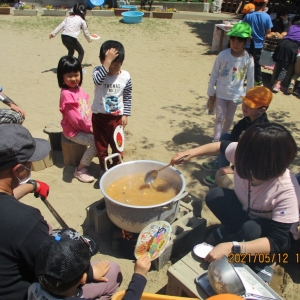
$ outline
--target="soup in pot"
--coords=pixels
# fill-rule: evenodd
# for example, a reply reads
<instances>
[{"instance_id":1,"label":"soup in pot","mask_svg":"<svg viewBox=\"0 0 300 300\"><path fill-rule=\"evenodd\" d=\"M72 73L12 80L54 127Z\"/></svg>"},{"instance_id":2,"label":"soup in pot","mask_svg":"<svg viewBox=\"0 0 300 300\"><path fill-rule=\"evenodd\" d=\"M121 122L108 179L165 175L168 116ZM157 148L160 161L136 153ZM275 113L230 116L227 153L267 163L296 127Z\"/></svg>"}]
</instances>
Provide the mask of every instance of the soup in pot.
<instances>
[{"instance_id":1,"label":"soup in pot","mask_svg":"<svg viewBox=\"0 0 300 300\"><path fill-rule=\"evenodd\" d=\"M107 188L106 192L109 197L119 202L135 206L149 206L158 204L163 203L173 198L177 195L179 191L177 185L158 177L154 182L149 185L144 183L144 178L145 174L131 174L133 175L128 175L119 179L114 182Z\"/></svg>"}]
</instances>

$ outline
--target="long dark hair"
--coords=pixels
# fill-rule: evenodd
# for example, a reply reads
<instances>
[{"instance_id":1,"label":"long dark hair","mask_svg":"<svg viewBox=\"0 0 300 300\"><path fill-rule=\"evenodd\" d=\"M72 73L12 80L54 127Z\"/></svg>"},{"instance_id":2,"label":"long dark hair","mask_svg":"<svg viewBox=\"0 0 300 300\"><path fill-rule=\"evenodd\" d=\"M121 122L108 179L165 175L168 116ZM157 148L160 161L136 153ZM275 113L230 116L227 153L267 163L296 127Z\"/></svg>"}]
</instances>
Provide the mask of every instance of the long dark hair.
<instances>
[{"instance_id":1,"label":"long dark hair","mask_svg":"<svg viewBox=\"0 0 300 300\"><path fill-rule=\"evenodd\" d=\"M77 72L79 71L81 76L80 81L77 85L81 86L83 77L82 76L82 67L78 59L72 56L64 56L59 60L57 70L57 76L58 84L60 88L66 87L65 83L64 85L64 80L63 78L64 74L72 72Z\"/></svg>"},{"instance_id":2,"label":"long dark hair","mask_svg":"<svg viewBox=\"0 0 300 300\"><path fill-rule=\"evenodd\" d=\"M85 19L86 9L85 5L84 4L76 3L73 8L73 15L77 15L81 17L82 19L86 21Z\"/></svg>"},{"instance_id":3,"label":"long dark hair","mask_svg":"<svg viewBox=\"0 0 300 300\"><path fill-rule=\"evenodd\" d=\"M246 130L239 141L235 154L235 166L237 174L242 178L251 181L253 178L264 181L281 176L294 160L297 153L297 146L295 140L287 129L280 124L272 123L265 123L263 124L255 125Z\"/></svg>"}]
</instances>

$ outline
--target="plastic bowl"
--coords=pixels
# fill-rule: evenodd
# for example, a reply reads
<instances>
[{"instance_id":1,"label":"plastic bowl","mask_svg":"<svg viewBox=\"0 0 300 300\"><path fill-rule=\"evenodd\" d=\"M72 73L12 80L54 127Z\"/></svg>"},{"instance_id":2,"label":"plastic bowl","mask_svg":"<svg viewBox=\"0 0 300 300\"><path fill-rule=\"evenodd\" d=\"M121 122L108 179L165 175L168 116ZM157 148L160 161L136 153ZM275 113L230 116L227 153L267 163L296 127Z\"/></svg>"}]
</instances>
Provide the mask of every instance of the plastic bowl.
<instances>
[{"instance_id":1,"label":"plastic bowl","mask_svg":"<svg viewBox=\"0 0 300 300\"><path fill-rule=\"evenodd\" d=\"M87 3L88 7L92 9L93 8L96 6L102 6L104 4L105 0L87 0Z\"/></svg>"},{"instance_id":2,"label":"plastic bowl","mask_svg":"<svg viewBox=\"0 0 300 300\"><path fill-rule=\"evenodd\" d=\"M142 22L142 19L144 14L143 12L135 11L129 11L121 13L121 14L123 18L123 22L126 23L131 24L138 23Z\"/></svg>"},{"instance_id":3,"label":"plastic bowl","mask_svg":"<svg viewBox=\"0 0 300 300\"><path fill-rule=\"evenodd\" d=\"M129 9L131 11L136 11L137 10L137 6L131 5L122 5L121 8Z\"/></svg>"}]
</instances>

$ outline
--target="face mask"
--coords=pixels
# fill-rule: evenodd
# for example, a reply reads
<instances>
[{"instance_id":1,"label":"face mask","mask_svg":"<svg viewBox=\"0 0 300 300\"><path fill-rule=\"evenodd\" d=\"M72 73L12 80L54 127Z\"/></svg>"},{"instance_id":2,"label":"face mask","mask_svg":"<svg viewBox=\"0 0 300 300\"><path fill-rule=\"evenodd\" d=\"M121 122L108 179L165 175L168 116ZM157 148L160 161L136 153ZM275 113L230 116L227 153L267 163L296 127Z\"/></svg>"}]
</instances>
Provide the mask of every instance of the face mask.
<instances>
[{"instance_id":1,"label":"face mask","mask_svg":"<svg viewBox=\"0 0 300 300\"><path fill-rule=\"evenodd\" d=\"M21 180L18 176L17 178L19 182L19 185L25 184L26 183L30 180L31 176L31 169L28 168L23 165L22 164L23 168L24 168L29 171L29 174L27 179L23 180Z\"/></svg>"},{"instance_id":2,"label":"face mask","mask_svg":"<svg viewBox=\"0 0 300 300\"><path fill-rule=\"evenodd\" d=\"M288 20L283 20L283 24L287 24L288 22Z\"/></svg>"}]
</instances>

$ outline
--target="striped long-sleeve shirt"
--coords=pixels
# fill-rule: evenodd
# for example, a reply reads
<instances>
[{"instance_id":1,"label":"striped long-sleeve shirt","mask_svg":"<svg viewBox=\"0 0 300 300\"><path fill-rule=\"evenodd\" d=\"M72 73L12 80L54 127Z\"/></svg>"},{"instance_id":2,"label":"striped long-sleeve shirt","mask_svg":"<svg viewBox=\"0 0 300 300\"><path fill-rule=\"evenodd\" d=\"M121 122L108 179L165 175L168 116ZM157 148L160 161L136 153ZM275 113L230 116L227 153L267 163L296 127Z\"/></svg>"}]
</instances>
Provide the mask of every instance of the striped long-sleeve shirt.
<instances>
[{"instance_id":1,"label":"striped long-sleeve shirt","mask_svg":"<svg viewBox=\"0 0 300 300\"><path fill-rule=\"evenodd\" d=\"M108 71L102 66L94 68L93 75L93 79L95 87L94 96L94 100L91 108L93 113L97 113L117 115L122 115L131 116L132 89L132 85L130 75L127 71L122 70L120 74L114 75L108 75Z\"/></svg>"}]
</instances>

